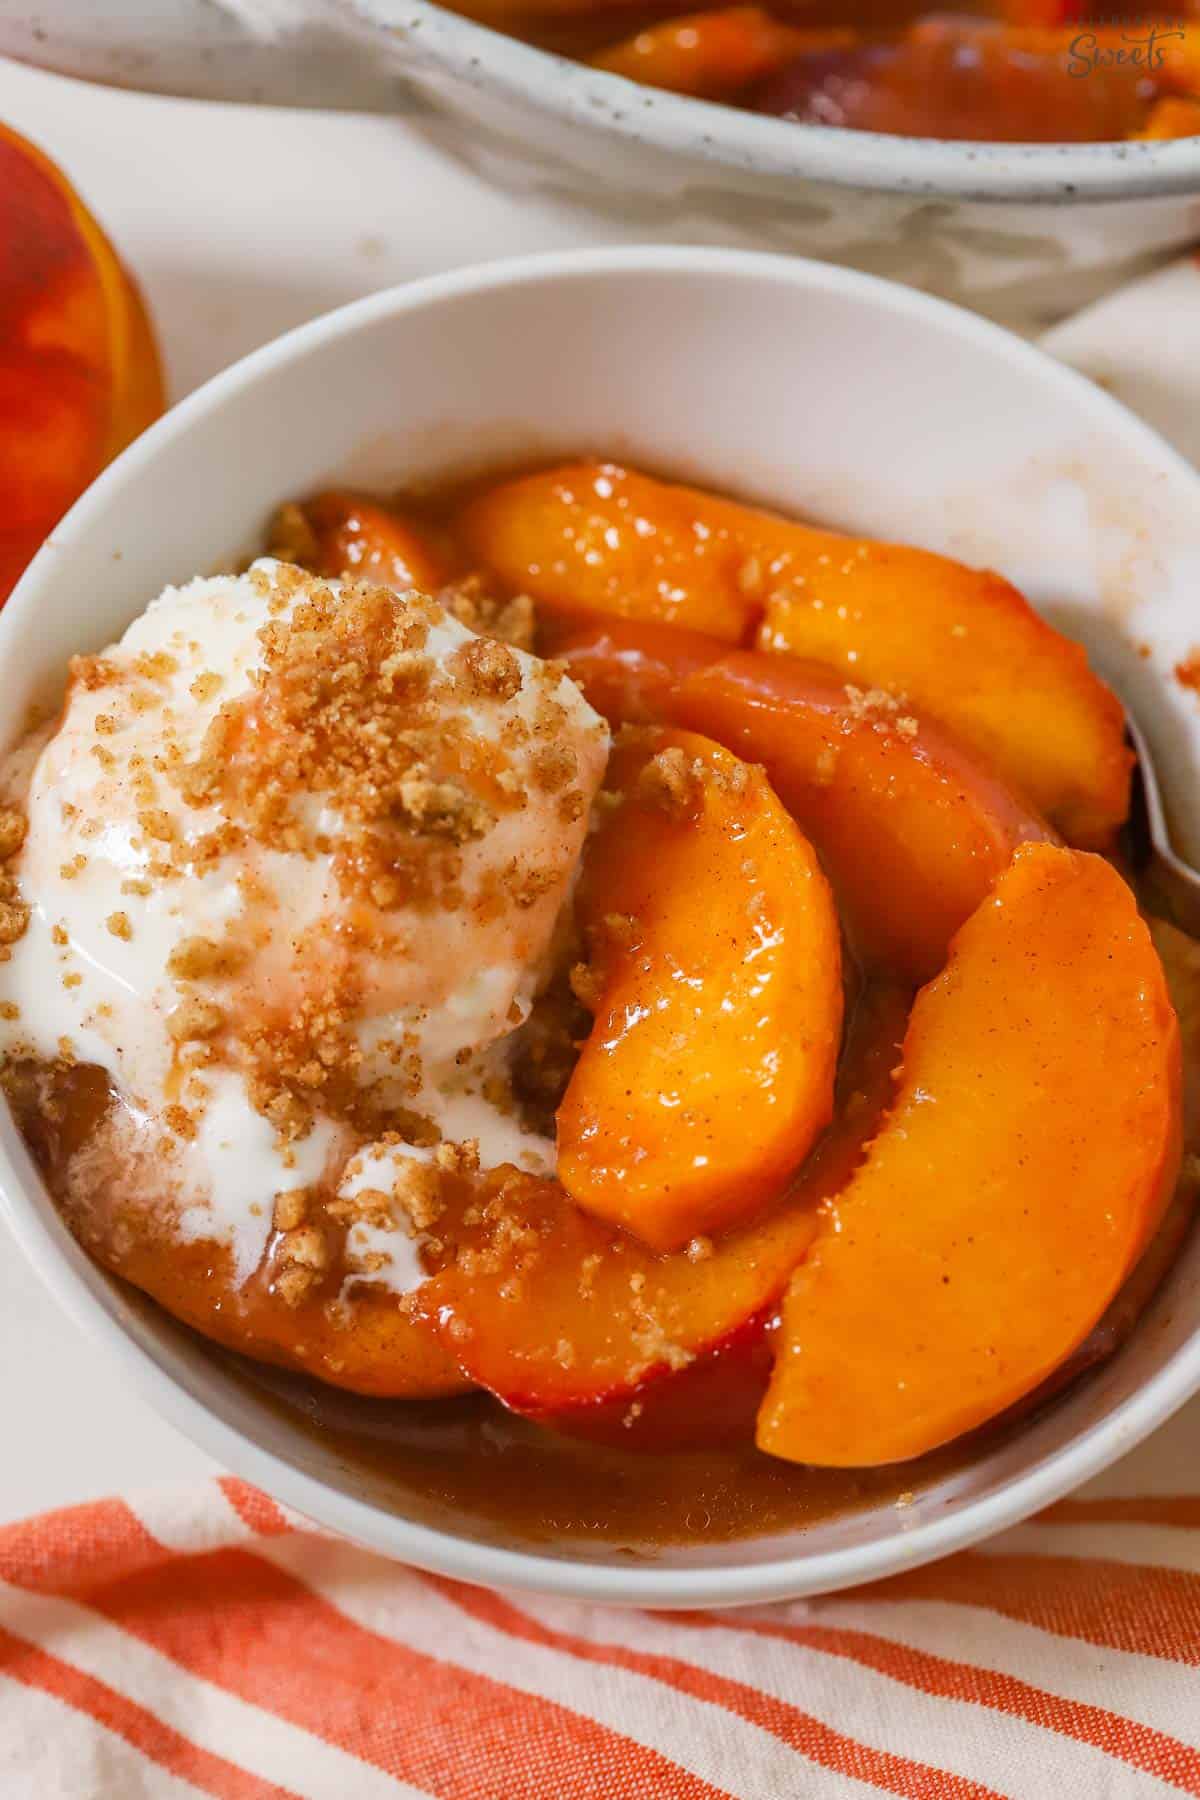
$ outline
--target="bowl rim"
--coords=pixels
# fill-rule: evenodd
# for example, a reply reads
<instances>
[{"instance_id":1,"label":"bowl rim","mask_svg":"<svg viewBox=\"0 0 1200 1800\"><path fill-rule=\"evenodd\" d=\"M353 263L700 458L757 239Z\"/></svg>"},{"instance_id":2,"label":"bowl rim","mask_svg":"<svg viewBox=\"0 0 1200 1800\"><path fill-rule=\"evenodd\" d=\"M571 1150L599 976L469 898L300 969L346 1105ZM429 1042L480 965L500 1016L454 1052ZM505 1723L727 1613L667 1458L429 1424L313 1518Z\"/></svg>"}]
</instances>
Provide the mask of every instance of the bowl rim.
<instances>
[{"instance_id":1,"label":"bowl rim","mask_svg":"<svg viewBox=\"0 0 1200 1800\"><path fill-rule=\"evenodd\" d=\"M524 43L428 0L348 0L349 7L367 24L397 36L420 58L425 55L476 89L495 91L573 127L606 127L633 144L691 156L752 175L780 176L917 198L1056 204L1200 194L1200 138L1077 144L1013 144L891 135L815 125L801 125L655 89Z\"/></svg>"},{"instance_id":2,"label":"bowl rim","mask_svg":"<svg viewBox=\"0 0 1200 1800\"><path fill-rule=\"evenodd\" d=\"M948 1555L1021 1520L1069 1492L1135 1446L1200 1389L1200 1324L1149 1379L1105 1416L982 1499L965 1502L952 1517L914 1522L870 1545L852 1545L810 1556L802 1549L767 1561L693 1568L603 1564L488 1544L423 1524L336 1490L227 1424L170 1364L176 1358L148 1348L127 1325L128 1308L111 1282L79 1249L43 1192L9 1117L0 1118L0 1211L46 1286L74 1321L121 1360L133 1386L168 1421L223 1465L247 1477L313 1521L397 1560L481 1585L642 1607L715 1607L757 1603L855 1586ZM634 245L614 248L555 252L483 263L377 292L294 328L213 377L162 417L97 478L39 550L0 616L0 666L26 615L36 613L59 554L102 522L111 491L127 486L165 447L269 373L378 321L492 290L592 278L598 272L642 278L672 271L739 281L773 281L802 293L815 287L900 314L932 316L949 337L1002 351L1083 409L1118 426L1132 445L1200 491L1200 473L1137 416L1080 374L1009 331L946 301L875 276L808 259L739 250Z\"/></svg>"}]
</instances>

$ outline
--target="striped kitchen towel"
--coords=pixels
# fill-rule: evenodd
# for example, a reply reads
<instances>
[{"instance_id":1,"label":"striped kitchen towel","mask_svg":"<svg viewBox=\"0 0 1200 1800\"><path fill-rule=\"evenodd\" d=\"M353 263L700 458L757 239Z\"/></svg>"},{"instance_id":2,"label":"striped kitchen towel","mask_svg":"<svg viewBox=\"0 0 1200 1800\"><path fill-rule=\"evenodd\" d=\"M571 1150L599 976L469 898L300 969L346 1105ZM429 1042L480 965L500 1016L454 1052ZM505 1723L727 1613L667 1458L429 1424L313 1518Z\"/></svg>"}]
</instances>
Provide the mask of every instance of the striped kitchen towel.
<instances>
[{"instance_id":1,"label":"striped kitchen towel","mask_svg":"<svg viewBox=\"0 0 1200 1800\"><path fill-rule=\"evenodd\" d=\"M1131 1494L1126 1477L1066 1501L980 1548L843 1595L721 1613L650 1614L486 1592L396 1565L310 1528L237 1479L82 1504L0 1529L0 1796L8 1800L161 1800L208 1794L226 1800L376 1800L409 1794L459 1800L831 1800L882 1794L950 1800L1123 1800L1200 1791L1200 1492L1165 1491L1163 1454L1178 1469L1179 1430L1159 1434L1153 1493Z\"/></svg>"}]
</instances>

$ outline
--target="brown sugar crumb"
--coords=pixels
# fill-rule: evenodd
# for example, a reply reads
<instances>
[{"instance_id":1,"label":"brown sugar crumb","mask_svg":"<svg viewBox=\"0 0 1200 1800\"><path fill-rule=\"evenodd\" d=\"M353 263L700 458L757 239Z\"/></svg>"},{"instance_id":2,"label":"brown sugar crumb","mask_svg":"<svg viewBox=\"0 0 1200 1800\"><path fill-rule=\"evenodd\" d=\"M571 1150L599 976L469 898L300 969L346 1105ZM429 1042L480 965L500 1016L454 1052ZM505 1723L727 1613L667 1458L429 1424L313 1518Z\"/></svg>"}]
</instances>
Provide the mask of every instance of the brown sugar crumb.
<instances>
[{"instance_id":1,"label":"brown sugar crumb","mask_svg":"<svg viewBox=\"0 0 1200 1800\"><path fill-rule=\"evenodd\" d=\"M706 1260L712 1257L714 1250L712 1239L703 1235L698 1235L690 1240L686 1247L685 1253L689 1261L694 1263Z\"/></svg>"},{"instance_id":2,"label":"brown sugar crumb","mask_svg":"<svg viewBox=\"0 0 1200 1800\"><path fill-rule=\"evenodd\" d=\"M1174 676L1181 686L1193 692L1200 693L1200 649L1190 653L1188 657L1175 664Z\"/></svg>"},{"instance_id":3,"label":"brown sugar crumb","mask_svg":"<svg viewBox=\"0 0 1200 1800\"><path fill-rule=\"evenodd\" d=\"M521 650L533 652L536 629L536 617L532 597L523 594L506 601L498 600L488 589L482 577L473 574L438 591L437 599L448 613L474 632Z\"/></svg>"},{"instance_id":4,"label":"brown sugar crumb","mask_svg":"<svg viewBox=\"0 0 1200 1800\"><path fill-rule=\"evenodd\" d=\"M197 1123L193 1114L180 1104L172 1104L163 1109L163 1119L168 1129L176 1136L190 1140L196 1136Z\"/></svg>"},{"instance_id":5,"label":"brown sugar crumb","mask_svg":"<svg viewBox=\"0 0 1200 1800\"><path fill-rule=\"evenodd\" d=\"M17 1021L20 1017L20 1007L12 1001L0 1001L0 1019L8 1021Z\"/></svg>"},{"instance_id":6,"label":"brown sugar crumb","mask_svg":"<svg viewBox=\"0 0 1200 1800\"><path fill-rule=\"evenodd\" d=\"M28 924L31 909L22 903L10 900L0 900L0 944L6 945L14 943L22 937Z\"/></svg>"},{"instance_id":7,"label":"brown sugar crumb","mask_svg":"<svg viewBox=\"0 0 1200 1800\"><path fill-rule=\"evenodd\" d=\"M320 1282L316 1271L296 1264L289 1264L281 1269L273 1283L273 1291L291 1308L298 1308Z\"/></svg>"},{"instance_id":8,"label":"brown sugar crumb","mask_svg":"<svg viewBox=\"0 0 1200 1800\"><path fill-rule=\"evenodd\" d=\"M120 891L123 895L149 896L153 891L153 885L148 879L140 877L132 877L121 880Z\"/></svg>"},{"instance_id":9,"label":"brown sugar crumb","mask_svg":"<svg viewBox=\"0 0 1200 1800\"><path fill-rule=\"evenodd\" d=\"M328 1268L330 1259L329 1249L324 1235L317 1226L305 1224L285 1232L280 1244L280 1255L284 1262L321 1273Z\"/></svg>"},{"instance_id":10,"label":"brown sugar crumb","mask_svg":"<svg viewBox=\"0 0 1200 1800\"><path fill-rule=\"evenodd\" d=\"M235 974L244 961L244 953L238 946L199 936L191 936L180 941L171 952L167 961L167 971L177 980L193 980L211 977L224 977Z\"/></svg>"},{"instance_id":11,"label":"brown sugar crumb","mask_svg":"<svg viewBox=\"0 0 1200 1800\"><path fill-rule=\"evenodd\" d=\"M66 947L69 942L69 936L64 926L60 922L51 927L51 942L58 947Z\"/></svg>"},{"instance_id":12,"label":"brown sugar crumb","mask_svg":"<svg viewBox=\"0 0 1200 1800\"><path fill-rule=\"evenodd\" d=\"M444 1174L455 1176L468 1176L478 1173L480 1166L480 1155L478 1139L467 1139L457 1143L445 1142L438 1145L434 1154L435 1165Z\"/></svg>"},{"instance_id":13,"label":"brown sugar crumb","mask_svg":"<svg viewBox=\"0 0 1200 1800\"><path fill-rule=\"evenodd\" d=\"M494 816L486 804L454 782L431 780L422 770L405 778L399 785L397 809L411 826L420 831L446 837L453 843L460 845L483 836L493 823Z\"/></svg>"},{"instance_id":14,"label":"brown sugar crumb","mask_svg":"<svg viewBox=\"0 0 1200 1800\"><path fill-rule=\"evenodd\" d=\"M557 805L558 815L563 823L572 824L578 821L584 812L586 803L583 793L579 789L571 788L564 792L559 798Z\"/></svg>"},{"instance_id":15,"label":"brown sugar crumb","mask_svg":"<svg viewBox=\"0 0 1200 1800\"><path fill-rule=\"evenodd\" d=\"M81 985L83 978L81 974L77 973L68 973L63 975L62 980L62 985L64 989L72 989Z\"/></svg>"},{"instance_id":16,"label":"brown sugar crumb","mask_svg":"<svg viewBox=\"0 0 1200 1800\"><path fill-rule=\"evenodd\" d=\"M24 814L14 807L2 806L0 810L0 861L9 859L20 849L25 839L27 824Z\"/></svg>"},{"instance_id":17,"label":"brown sugar crumb","mask_svg":"<svg viewBox=\"0 0 1200 1800\"><path fill-rule=\"evenodd\" d=\"M115 735L120 728L120 722L115 715L106 713L98 713L94 720L94 727L97 733L102 736Z\"/></svg>"},{"instance_id":18,"label":"brown sugar crumb","mask_svg":"<svg viewBox=\"0 0 1200 1800\"><path fill-rule=\"evenodd\" d=\"M443 1213L445 1204L441 1190L442 1185L440 1171L433 1166L413 1159L405 1159L397 1172L391 1198L410 1221L415 1232L427 1231Z\"/></svg>"},{"instance_id":19,"label":"brown sugar crumb","mask_svg":"<svg viewBox=\"0 0 1200 1800\"><path fill-rule=\"evenodd\" d=\"M848 711L851 718L857 721L879 721L883 715L894 715L899 712L901 703L896 697L879 688L864 690L851 684L846 684L844 690L848 704Z\"/></svg>"},{"instance_id":20,"label":"brown sugar crumb","mask_svg":"<svg viewBox=\"0 0 1200 1800\"><path fill-rule=\"evenodd\" d=\"M61 880L74 880L83 870L87 864L87 856L78 852L70 861L60 864L59 873Z\"/></svg>"},{"instance_id":21,"label":"brown sugar crumb","mask_svg":"<svg viewBox=\"0 0 1200 1800\"><path fill-rule=\"evenodd\" d=\"M220 1030L224 1019L221 1009L213 1003L189 995L169 1015L167 1025L170 1036L177 1042L210 1037Z\"/></svg>"},{"instance_id":22,"label":"brown sugar crumb","mask_svg":"<svg viewBox=\"0 0 1200 1800\"><path fill-rule=\"evenodd\" d=\"M661 1322L650 1315L640 1320L633 1334L634 1346L643 1365L648 1368L664 1363L671 1371L676 1372L689 1365L694 1359L694 1353L670 1340Z\"/></svg>"},{"instance_id":23,"label":"brown sugar crumb","mask_svg":"<svg viewBox=\"0 0 1200 1800\"><path fill-rule=\"evenodd\" d=\"M120 666L101 656L77 655L70 660L69 669L70 680L88 691L96 691L106 686L118 683L123 678Z\"/></svg>"},{"instance_id":24,"label":"brown sugar crumb","mask_svg":"<svg viewBox=\"0 0 1200 1800\"><path fill-rule=\"evenodd\" d=\"M404 649L396 652L384 659L380 666L379 673L380 684L385 692L414 694L427 688L433 676L434 666L432 659L418 650Z\"/></svg>"},{"instance_id":25,"label":"brown sugar crumb","mask_svg":"<svg viewBox=\"0 0 1200 1800\"><path fill-rule=\"evenodd\" d=\"M123 911L114 911L107 916L106 925L109 932L116 937L125 941L131 940L133 935L132 927L128 914Z\"/></svg>"},{"instance_id":26,"label":"brown sugar crumb","mask_svg":"<svg viewBox=\"0 0 1200 1800\"><path fill-rule=\"evenodd\" d=\"M589 963L577 962L569 970L569 981L572 993L587 1010L594 1013L598 1008L604 992L604 981L602 972Z\"/></svg>"},{"instance_id":27,"label":"brown sugar crumb","mask_svg":"<svg viewBox=\"0 0 1200 1800\"><path fill-rule=\"evenodd\" d=\"M168 652L160 650L152 652L142 652L135 659L132 666L137 675L148 680L168 681L178 670L178 660Z\"/></svg>"},{"instance_id":28,"label":"brown sugar crumb","mask_svg":"<svg viewBox=\"0 0 1200 1800\"><path fill-rule=\"evenodd\" d=\"M917 736L919 729L919 724L916 718L906 714L896 719L895 728L900 735L908 739L913 739Z\"/></svg>"},{"instance_id":29,"label":"brown sugar crumb","mask_svg":"<svg viewBox=\"0 0 1200 1800\"><path fill-rule=\"evenodd\" d=\"M670 746L649 758L639 773L637 787L640 798L664 811L671 819L682 820L695 810L699 800L699 783L694 770L680 746Z\"/></svg>"},{"instance_id":30,"label":"brown sugar crumb","mask_svg":"<svg viewBox=\"0 0 1200 1800\"><path fill-rule=\"evenodd\" d=\"M470 695L507 701L520 690L523 678L519 662L508 647L492 638L476 637L460 647L451 659L456 678Z\"/></svg>"},{"instance_id":31,"label":"brown sugar crumb","mask_svg":"<svg viewBox=\"0 0 1200 1800\"><path fill-rule=\"evenodd\" d=\"M139 828L150 838L162 842L172 842L176 834L175 823L164 809L148 808L140 811L137 816Z\"/></svg>"},{"instance_id":32,"label":"brown sugar crumb","mask_svg":"<svg viewBox=\"0 0 1200 1800\"><path fill-rule=\"evenodd\" d=\"M538 745L531 754L530 761L534 780L538 787L548 793L556 793L575 777L578 772L578 756L570 745L552 744Z\"/></svg>"},{"instance_id":33,"label":"brown sugar crumb","mask_svg":"<svg viewBox=\"0 0 1200 1800\"><path fill-rule=\"evenodd\" d=\"M202 671L190 684L189 693L202 705L216 696L223 684L223 678L216 671Z\"/></svg>"}]
</instances>

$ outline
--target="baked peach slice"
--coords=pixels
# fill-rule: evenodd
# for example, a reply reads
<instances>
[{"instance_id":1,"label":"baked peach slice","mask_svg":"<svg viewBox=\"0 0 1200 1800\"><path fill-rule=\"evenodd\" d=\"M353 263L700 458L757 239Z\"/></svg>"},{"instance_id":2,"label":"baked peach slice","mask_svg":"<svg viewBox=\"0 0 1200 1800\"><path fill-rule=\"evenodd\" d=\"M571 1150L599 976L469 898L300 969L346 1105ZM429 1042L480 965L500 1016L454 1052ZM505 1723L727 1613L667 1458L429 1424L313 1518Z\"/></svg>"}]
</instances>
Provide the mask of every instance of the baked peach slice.
<instances>
[{"instance_id":1,"label":"baked peach slice","mask_svg":"<svg viewBox=\"0 0 1200 1800\"><path fill-rule=\"evenodd\" d=\"M857 686L903 696L917 714L940 722L1076 844L1105 849L1127 815L1132 756L1126 744L1119 701L1089 668L1085 651L1042 620L1007 580L927 551L844 536L611 465L584 464L545 472L489 490L467 507L462 523L474 551L510 586L523 588L547 606L678 625L744 644L757 627L757 648L829 664Z\"/></svg>"},{"instance_id":2,"label":"baked peach slice","mask_svg":"<svg viewBox=\"0 0 1200 1800\"><path fill-rule=\"evenodd\" d=\"M979 904L1021 841L1056 838L1047 823L938 726L912 715L885 693L865 694L821 666L750 652L728 652L718 640L666 627L591 617L548 621L543 626L545 649L564 660L592 703L614 723L666 718L705 733L765 769L774 790L812 841L834 888L854 948L865 963L919 983L942 967L953 934Z\"/></svg>"},{"instance_id":3,"label":"baked peach slice","mask_svg":"<svg viewBox=\"0 0 1200 1800\"><path fill-rule=\"evenodd\" d=\"M396 509L348 490L325 490L303 503L282 508L274 521L272 551L329 579L349 575L404 592L413 589L435 594L451 577L450 560L427 532Z\"/></svg>"},{"instance_id":4,"label":"baked peach slice","mask_svg":"<svg viewBox=\"0 0 1200 1800\"><path fill-rule=\"evenodd\" d=\"M918 994L906 1034L896 1099L863 1164L829 1209L828 1226L788 1286L776 1369L759 1418L758 1445L775 1456L820 1466L869 1466L916 1457L986 1422L1035 1389L1076 1350L1097 1323L1155 1231L1172 1194L1180 1162L1180 1045L1164 972L1130 889L1103 858L1044 844L1027 844L958 935L946 970Z\"/></svg>"},{"instance_id":5,"label":"baked peach slice","mask_svg":"<svg viewBox=\"0 0 1200 1800\"><path fill-rule=\"evenodd\" d=\"M862 689L880 688L903 698L917 714L938 721L1081 848L1107 849L1128 813L1132 754L1125 742L1123 711L1117 698L1090 669L1083 649L1044 622L1011 584L993 572L977 570L930 552L794 527L776 559L757 647L829 664Z\"/></svg>"},{"instance_id":6,"label":"baked peach slice","mask_svg":"<svg viewBox=\"0 0 1200 1800\"><path fill-rule=\"evenodd\" d=\"M656 1447L724 1435L723 1421L711 1415L733 1407L744 1419L747 1389L756 1407L765 1387L764 1331L773 1307L819 1229L819 1206L849 1181L887 1106L910 1001L909 990L880 985L867 989L853 1010L838 1079L835 1118L776 1208L755 1223L715 1239L699 1238L681 1252L664 1255L576 1207L556 1182L512 1173L484 1177L480 1190L460 1196L440 1218L437 1231L448 1247L444 1266L414 1292L410 1305L464 1372L511 1408L564 1430L603 1436L614 1430L622 1441Z\"/></svg>"},{"instance_id":7,"label":"baked peach slice","mask_svg":"<svg viewBox=\"0 0 1200 1800\"><path fill-rule=\"evenodd\" d=\"M840 934L833 899L814 852L759 771L695 732L655 729L631 734L612 752L602 820L588 841L576 910L590 954L586 997L596 1016L557 1114L559 1180L577 1205L665 1251L747 1220L777 1196L831 1117L842 1017Z\"/></svg>"},{"instance_id":8,"label":"baked peach slice","mask_svg":"<svg viewBox=\"0 0 1200 1800\"><path fill-rule=\"evenodd\" d=\"M60 171L39 149L0 125L0 601L7 595L45 536L99 471L162 411L162 377L154 337L138 291L108 241Z\"/></svg>"},{"instance_id":9,"label":"baked peach slice","mask_svg":"<svg viewBox=\"0 0 1200 1800\"><path fill-rule=\"evenodd\" d=\"M55 1070L49 1094L33 1065L10 1065L5 1089L33 1155L74 1236L101 1266L151 1296L172 1315L232 1351L316 1377L334 1386L378 1397L416 1399L460 1393L472 1387L448 1349L427 1328L410 1317L401 1298L363 1280L354 1284L343 1299L345 1227L317 1199L309 1221L314 1242L328 1252L328 1272L294 1305L279 1293L281 1235L273 1232L263 1264L247 1281L238 1281L229 1248L212 1240L180 1241L168 1195L156 1194L152 1205L108 1188L103 1180L74 1180L70 1167L82 1144L98 1145L97 1166L104 1167L112 1149L104 1141L120 1105L102 1068L81 1062ZM149 1140L144 1155L154 1157Z\"/></svg>"},{"instance_id":10,"label":"baked peach slice","mask_svg":"<svg viewBox=\"0 0 1200 1800\"><path fill-rule=\"evenodd\" d=\"M456 528L474 555L511 591L529 593L542 609L571 612L587 611L683 627L742 644L761 615L761 602L741 584L749 553L738 529L746 509L689 488L670 486L614 464L577 463L538 472L491 487L471 499L460 513Z\"/></svg>"},{"instance_id":11,"label":"baked peach slice","mask_svg":"<svg viewBox=\"0 0 1200 1800\"><path fill-rule=\"evenodd\" d=\"M952 935L979 905L1022 841L1055 839L1046 822L936 724L914 715L881 689L867 694L819 666L742 651L686 676L667 701L667 715L724 743L739 756L763 765L776 793L814 844L833 885L852 944L865 963L919 983L943 967Z\"/></svg>"}]
</instances>

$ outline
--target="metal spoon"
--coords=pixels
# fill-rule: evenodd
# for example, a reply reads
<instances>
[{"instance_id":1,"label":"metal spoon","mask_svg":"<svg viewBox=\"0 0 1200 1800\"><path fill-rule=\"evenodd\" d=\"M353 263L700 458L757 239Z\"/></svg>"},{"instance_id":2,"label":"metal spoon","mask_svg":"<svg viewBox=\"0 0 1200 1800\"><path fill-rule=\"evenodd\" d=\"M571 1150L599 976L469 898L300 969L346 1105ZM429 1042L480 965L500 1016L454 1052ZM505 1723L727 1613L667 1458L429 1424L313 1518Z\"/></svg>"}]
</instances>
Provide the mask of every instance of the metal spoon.
<instances>
[{"instance_id":1,"label":"metal spoon","mask_svg":"<svg viewBox=\"0 0 1200 1800\"><path fill-rule=\"evenodd\" d=\"M1138 724L1126 705L1125 719L1128 735L1136 754L1139 796L1135 788L1134 837L1142 854L1144 876L1172 922L1192 937L1200 938L1200 872L1179 856L1171 843L1160 787L1149 746Z\"/></svg>"}]
</instances>

